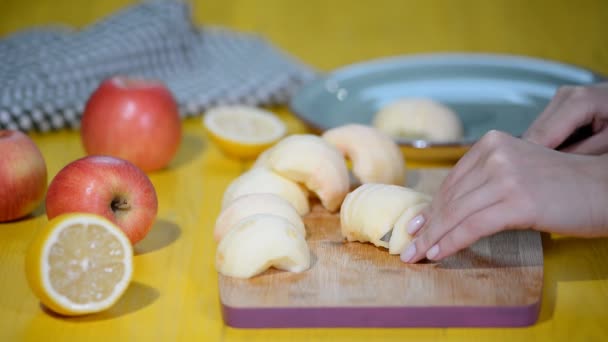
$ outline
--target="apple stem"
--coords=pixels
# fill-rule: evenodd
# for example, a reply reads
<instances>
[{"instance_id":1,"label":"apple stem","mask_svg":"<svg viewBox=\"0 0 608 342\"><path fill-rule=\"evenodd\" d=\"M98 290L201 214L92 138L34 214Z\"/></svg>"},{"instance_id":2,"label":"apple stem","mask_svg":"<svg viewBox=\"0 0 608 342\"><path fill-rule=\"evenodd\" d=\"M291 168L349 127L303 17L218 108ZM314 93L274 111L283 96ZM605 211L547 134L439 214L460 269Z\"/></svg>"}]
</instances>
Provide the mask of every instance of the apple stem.
<instances>
[{"instance_id":1,"label":"apple stem","mask_svg":"<svg viewBox=\"0 0 608 342\"><path fill-rule=\"evenodd\" d=\"M121 210L128 210L130 209L130 205L126 199L123 198L112 200L111 207L114 212Z\"/></svg>"}]
</instances>

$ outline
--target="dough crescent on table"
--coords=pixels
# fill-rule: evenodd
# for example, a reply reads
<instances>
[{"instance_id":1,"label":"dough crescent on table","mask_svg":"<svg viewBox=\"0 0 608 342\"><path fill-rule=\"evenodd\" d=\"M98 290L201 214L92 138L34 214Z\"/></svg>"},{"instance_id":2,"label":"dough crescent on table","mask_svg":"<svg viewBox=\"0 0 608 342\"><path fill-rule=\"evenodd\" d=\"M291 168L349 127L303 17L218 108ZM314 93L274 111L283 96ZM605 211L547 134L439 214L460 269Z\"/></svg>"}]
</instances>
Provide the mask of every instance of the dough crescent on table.
<instances>
[{"instance_id":1,"label":"dough crescent on table","mask_svg":"<svg viewBox=\"0 0 608 342\"><path fill-rule=\"evenodd\" d=\"M256 214L271 214L282 217L289 221L304 238L306 235L305 226L300 216L292 204L283 198L275 194L269 193L254 193L241 196L232 201L226 208L221 211L216 221L214 232L214 237L216 241L220 241L235 224L246 217Z\"/></svg>"},{"instance_id":2,"label":"dough crescent on table","mask_svg":"<svg viewBox=\"0 0 608 342\"><path fill-rule=\"evenodd\" d=\"M348 171L344 157L336 148L318 136L309 134L296 134L283 139L270 149L267 154L262 157L263 162L273 171L288 179L305 185L306 188L316 194L325 208L330 211L334 211L338 209L349 190L350 184Z\"/></svg>"},{"instance_id":3,"label":"dough crescent on table","mask_svg":"<svg viewBox=\"0 0 608 342\"><path fill-rule=\"evenodd\" d=\"M381 183L388 184L403 185L405 181L405 161L402 153L396 142L390 137L376 128L359 124L349 124L331 129L325 132L322 137L335 146L352 162L352 168L354 176L362 183Z\"/></svg>"},{"instance_id":4,"label":"dough crescent on table","mask_svg":"<svg viewBox=\"0 0 608 342\"><path fill-rule=\"evenodd\" d=\"M389 248L389 242L381 240L387 233L392 230L399 217L410 208L419 204L430 202L430 196L405 187L393 185L368 183L362 185L347 195L342 205L340 213L341 229L342 235L349 241L370 242L377 246Z\"/></svg>"},{"instance_id":5,"label":"dough crescent on table","mask_svg":"<svg viewBox=\"0 0 608 342\"><path fill-rule=\"evenodd\" d=\"M299 215L305 215L310 211L307 192L298 184L266 168L259 167L251 169L232 181L225 191L222 202L222 209L227 208L230 203L241 196L256 193L271 193L280 196L289 202L295 208Z\"/></svg>"},{"instance_id":6,"label":"dough crescent on table","mask_svg":"<svg viewBox=\"0 0 608 342\"><path fill-rule=\"evenodd\" d=\"M255 214L240 221L233 226L219 243L216 255L216 269L223 275L240 278L249 278L259 274L271 267L291 272L302 272L310 268L310 251L304 238L290 222L281 217L268 214Z\"/></svg>"}]
</instances>

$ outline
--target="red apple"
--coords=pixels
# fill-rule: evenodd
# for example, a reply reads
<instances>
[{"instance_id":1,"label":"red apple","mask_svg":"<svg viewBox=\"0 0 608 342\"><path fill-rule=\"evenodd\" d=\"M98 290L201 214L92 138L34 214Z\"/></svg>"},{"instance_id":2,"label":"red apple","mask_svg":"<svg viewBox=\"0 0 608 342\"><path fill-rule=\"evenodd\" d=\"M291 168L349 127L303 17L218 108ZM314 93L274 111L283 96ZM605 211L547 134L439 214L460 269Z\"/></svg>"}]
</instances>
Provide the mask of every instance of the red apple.
<instances>
[{"instance_id":1,"label":"red apple","mask_svg":"<svg viewBox=\"0 0 608 342\"><path fill-rule=\"evenodd\" d=\"M40 151L34 142L25 134L19 131L0 130L0 222L14 220L25 216L33 211L43 199L47 182L47 173L45 161Z\"/></svg>"},{"instance_id":2,"label":"red apple","mask_svg":"<svg viewBox=\"0 0 608 342\"><path fill-rule=\"evenodd\" d=\"M93 93L86 104L81 123L81 139L88 155L108 155L118 157L130 161L146 172L157 170L166 167L175 155L181 141L181 122L177 104L171 93L164 84L158 81L113 77L102 82L98 89Z\"/></svg>"},{"instance_id":3,"label":"red apple","mask_svg":"<svg viewBox=\"0 0 608 342\"><path fill-rule=\"evenodd\" d=\"M153 185L145 173L130 162L118 158L107 156L89 156L74 161L63 168L52 180L47 192L46 201L46 210L49 220L63 213L78 212L92 213L105 217L118 225L126 234L133 245L145 237L151 228L157 213L157 196Z\"/></svg>"}]
</instances>

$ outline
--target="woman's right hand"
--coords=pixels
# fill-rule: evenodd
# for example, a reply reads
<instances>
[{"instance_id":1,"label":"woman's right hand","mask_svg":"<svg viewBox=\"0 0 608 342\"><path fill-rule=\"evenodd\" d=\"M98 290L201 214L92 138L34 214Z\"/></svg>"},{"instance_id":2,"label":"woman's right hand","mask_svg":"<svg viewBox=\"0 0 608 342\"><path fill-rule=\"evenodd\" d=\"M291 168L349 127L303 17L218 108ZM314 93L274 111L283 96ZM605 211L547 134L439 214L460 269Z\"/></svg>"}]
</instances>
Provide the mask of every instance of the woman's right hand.
<instances>
[{"instance_id":1,"label":"woman's right hand","mask_svg":"<svg viewBox=\"0 0 608 342\"><path fill-rule=\"evenodd\" d=\"M431 205L409 223L407 232L415 236L410 244L402 253L401 257L404 262L414 263L426 256L430 260L441 259L469 246L480 238L508 229L529 229L582 237L608 236L608 168L608 156L592 156L559 152L530 142L515 138L505 133L493 131L483 136L458 162L450 172L433 198Z\"/></svg>"},{"instance_id":2,"label":"woman's right hand","mask_svg":"<svg viewBox=\"0 0 608 342\"><path fill-rule=\"evenodd\" d=\"M600 83L592 86L565 86L558 89L557 93L546 108L533 123L523 136L524 139L552 149L558 148L562 151L583 154L600 155L608 152L608 83ZM566 146L560 147L576 130L589 124L591 135L582 140Z\"/></svg>"}]
</instances>

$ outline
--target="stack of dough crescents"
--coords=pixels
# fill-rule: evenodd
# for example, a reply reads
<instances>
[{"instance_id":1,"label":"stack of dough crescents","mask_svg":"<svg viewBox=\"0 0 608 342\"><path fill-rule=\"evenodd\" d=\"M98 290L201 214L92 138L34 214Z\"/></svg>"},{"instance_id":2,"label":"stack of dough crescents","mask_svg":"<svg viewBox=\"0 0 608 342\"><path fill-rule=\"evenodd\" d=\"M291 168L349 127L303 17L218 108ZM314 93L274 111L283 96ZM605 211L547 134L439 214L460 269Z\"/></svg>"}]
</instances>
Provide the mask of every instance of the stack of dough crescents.
<instances>
[{"instance_id":1,"label":"stack of dough crescents","mask_svg":"<svg viewBox=\"0 0 608 342\"><path fill-rule=\"evenodd\" d=\"M261 273L271 267L292 272L301 272L310 268L310 253L306 240L306 232L302 217L310 211L309 195L315 195L329 212L335 212L340 209L350 189L350 179L346 159L351 159L353 175L362 183L385 183L402 185L405 179L405 161L396 143L383 133L371 127L353 124L340 127L327 131L322 137L310 134L290 135L262 153L250 169L234 180L225 191L222 203L222 210L216 221L214 236L219 243L216 256L216 267L220 273L231 277L249 278Z\"/></svg>"}]
</instances>

